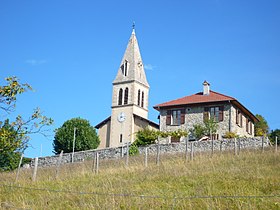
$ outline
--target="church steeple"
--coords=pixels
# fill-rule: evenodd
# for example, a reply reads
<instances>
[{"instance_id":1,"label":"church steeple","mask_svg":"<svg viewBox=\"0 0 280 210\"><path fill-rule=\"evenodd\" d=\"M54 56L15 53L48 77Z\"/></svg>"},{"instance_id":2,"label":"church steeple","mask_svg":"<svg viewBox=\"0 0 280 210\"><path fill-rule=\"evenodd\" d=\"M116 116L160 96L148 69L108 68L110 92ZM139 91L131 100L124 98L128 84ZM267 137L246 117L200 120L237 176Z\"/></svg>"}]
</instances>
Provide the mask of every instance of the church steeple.
<instances>
[{"instance_id":1,"label":"church steeple","mask_svg":"<svg viewBox=\"0 0 280 210\"><path fill-rule=\"evenodd\" d=\"M134 25L133 26L133 27L131 35L125 52L120 65L117 75L112 83L115 84L134 81L139 83L147 87L149 87L149 85L147 81L143 63L139 48L138 43L135 32Z\"/></svg>"}]
</instances>

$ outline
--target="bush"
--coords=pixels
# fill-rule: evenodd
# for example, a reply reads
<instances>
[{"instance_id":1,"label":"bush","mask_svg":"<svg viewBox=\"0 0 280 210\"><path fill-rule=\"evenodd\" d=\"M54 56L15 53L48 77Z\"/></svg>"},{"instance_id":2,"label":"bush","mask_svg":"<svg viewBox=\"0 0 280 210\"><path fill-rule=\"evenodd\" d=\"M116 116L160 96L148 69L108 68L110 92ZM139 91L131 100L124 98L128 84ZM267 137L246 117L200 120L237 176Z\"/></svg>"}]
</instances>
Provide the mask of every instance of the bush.
<instances>
[{"instance_id":1,"label":"bush","mask_svg":"<svg viewBox=\"0 0 280 210\"><path fill-rule=\"evenodd\" d=\"M130 145L129 150L129 155L133 155L131 156L139 154L139 150L137 145L133 143L133 144Z\"/></svg>"},{"instance_id":2,"label":"bush","mask_svg":"<svg viewBox=\"0 0 280 210\"><path fill-rule=\"evenodd\" d=\"M222 137L227 139L238 138L239 137L236 133L232 132L228 132L230 131L226 132L224 136Z\"/></svg>"}]
</instances>

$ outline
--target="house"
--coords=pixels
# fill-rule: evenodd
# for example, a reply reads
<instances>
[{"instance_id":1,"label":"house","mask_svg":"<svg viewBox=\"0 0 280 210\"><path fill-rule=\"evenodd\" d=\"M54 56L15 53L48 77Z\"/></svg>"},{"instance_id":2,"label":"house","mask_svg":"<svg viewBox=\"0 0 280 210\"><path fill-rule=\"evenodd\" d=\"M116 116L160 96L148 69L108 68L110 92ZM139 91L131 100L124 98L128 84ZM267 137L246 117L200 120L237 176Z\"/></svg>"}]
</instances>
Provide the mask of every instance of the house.
<instances>
[{"instance_id":1,"label":"house","mask_svg":"<svg viewBox=\"0 0 280 210\"><path fill-rule=\"evenodd\" d=\"M202 124L206 120L212 118L218 123L218 129L216 134L211 137L217 139L221 138L227 132L233 132L240 136L253 137L254 135L254 126L258 119L244 106L235 98L210 90L210 84L204 80L203 87L203 91L194 94L170 101L156 105L154 108L159 111L160 125L160 131L173 131L179 129L189 130L196 124Z\"/></svg>"},{"instance_id":2,"label":"house","mask_svg":"<svg viewBox=\"0 0 280 210\"><path fill-rule=\"evenodd\" d=\"M94 127L98 129L98 133L101 142L98 148L100 149L108 147L116 147L124 145L126 143L135 141L135 133L140 130L147 127L151 129L159 129L159 125L153 122L148 119L148 100L150 87L147 80L141 55L136 36L134 26L126 49L117 72L117 74L113 82L112 100L111 109L111 115Z\"/></svg>"}]
</instances>

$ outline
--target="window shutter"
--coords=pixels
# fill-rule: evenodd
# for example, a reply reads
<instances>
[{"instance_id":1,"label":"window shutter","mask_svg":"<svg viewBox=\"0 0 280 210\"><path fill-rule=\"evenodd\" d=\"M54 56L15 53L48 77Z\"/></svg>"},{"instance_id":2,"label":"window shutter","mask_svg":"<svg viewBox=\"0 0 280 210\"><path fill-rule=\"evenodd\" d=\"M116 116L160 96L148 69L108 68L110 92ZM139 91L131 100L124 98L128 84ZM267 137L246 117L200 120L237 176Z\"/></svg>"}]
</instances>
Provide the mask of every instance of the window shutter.
<instances>
[{"instance_id":1,"label":"window shutter","mask_svg":"<svg viewBox=\"0 0 280 210\"><path fill-rule=\"evenodd\" d=\"M249 122L247 117L246 119L246 132L250 132L248 131L249 127L248 124Z\"/></svg>"},{"instance_id":2,"label":"window shutter","mask_svg":"<svg viewBox=\"0 0 280 210\"><path fill-rule=\"evenodd\" d=\"M221 106L219 108L219 122L223 121L223 112L224 108L225 107Z\"/></svg>"},{"instance_id":3,"label":"window shutter","mask_svg":"<svg viewBox=\"0 0 280 210\"><path fill-rule=\"evenodd\" d=\"M204 122L209 119L209 107L204 107L203 120Z\"/></svg>"},{"instance_id":4,"label":"window shutter","mask_svg":"<svg viewBox=\"0 0 280 210\"><path fill-rule=\"evenodd\" d=\"M180 124L184 124L185 122L185 109L182 109L181 112L181 114L180 118L181 116L180 123Z\"/></svg>"},{"instance_id":5,"label":"window shutter","mask_svg":"<svg viewBox=\"0 0 280 210\"><path fill-rule=\"evenodd\" d=\"M240 126L243 127L243 116L241 112L240 117Z\"/></svg>"},{"instance_id":6,"label":"window shutter","mask_svg":"<svg viewBox=\"0 0 280 210\"><path fill-rule=\"evenodd\" d=\"M166 123L166 125L171 125L171 110L167 110Z\"/></svg>"}]
</instances>

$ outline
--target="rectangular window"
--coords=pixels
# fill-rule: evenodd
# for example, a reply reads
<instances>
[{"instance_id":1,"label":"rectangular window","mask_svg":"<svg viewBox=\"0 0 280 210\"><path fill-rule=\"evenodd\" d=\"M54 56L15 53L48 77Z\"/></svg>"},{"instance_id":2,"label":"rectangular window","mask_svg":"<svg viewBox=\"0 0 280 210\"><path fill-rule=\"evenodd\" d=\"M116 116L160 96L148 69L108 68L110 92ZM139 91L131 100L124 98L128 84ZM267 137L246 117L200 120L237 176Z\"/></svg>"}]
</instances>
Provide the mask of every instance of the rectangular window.
<instances>
[{"instance_id":1,"label":"rectangular window","mask_svg":"<svg viewBox=\"0 0 280 210\"><path fill-rule=\"evenodd\" d=\"M172 125L180 125L181 114L181 110L173 110L172 113Z\"/></svg>"},{"instance_id":2,"label":"rectangular window","mask_svg":"<svg viewBox=\"0 0 280 210\"><path fill-rule=\"evenodd\" d=\"M251 120L247 118L246 121L246 130L248 134L252 134L252 121Z\"/></svg>"},{"instance_id":3,"label":"rectangular window","mask_svg":"<svg viewBox=\"0 0 280 210\"><path fill-rule=\"evenodd\" d=\"M205 106L203 115L204 121L213 118L215 122L219 122L223 121L223 106L218 106L214 107L206 107Z\"/></svg>"},{"instance_id":4,"label":"rectangular window","mask_svg":"<svg viewBox=\"0 0 280 210\"><path fill-rule=\"evenodd\" d=\"M236 109L236 124L240 126L241 128L242 126L242 114L240 110Z\"/></svg>"},{"instance_id":5,"label":"rectangular window","mask_svg":"<svg viewBox=\"0 0 280 210\"><path fill-rule=\"evenodd\" d=\"M120 143L122 143L123 138L122 140L123 137L121 133L120 136Z\"/></svg>"},{"instance_id":6,"label":"rectangular window","mask_svg":"<svg viewBox=\"0 0 280 210\"><path fill-rule=\"evenodd\" d=\"M166 125L181 125L185 123L185 109L177 109L175 110L167 110L166 121Z\"/></svg>"}]
</instances>

